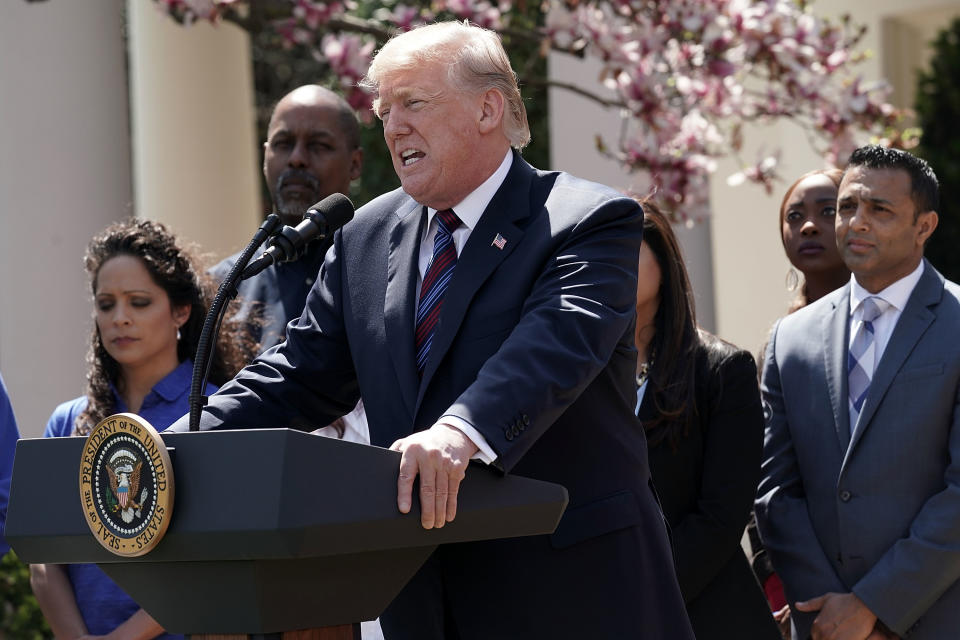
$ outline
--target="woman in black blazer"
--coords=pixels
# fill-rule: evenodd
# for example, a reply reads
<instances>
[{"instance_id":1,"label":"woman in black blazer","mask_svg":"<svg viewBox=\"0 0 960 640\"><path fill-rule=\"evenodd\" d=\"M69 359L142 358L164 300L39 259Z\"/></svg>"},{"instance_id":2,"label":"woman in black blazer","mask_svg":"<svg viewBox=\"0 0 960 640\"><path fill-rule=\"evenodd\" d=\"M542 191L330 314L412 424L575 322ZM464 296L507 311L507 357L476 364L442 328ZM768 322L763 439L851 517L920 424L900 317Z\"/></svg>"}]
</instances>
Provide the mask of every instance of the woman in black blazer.
<instances>
[{"instance_id":1,"label":"woman in black blazer","mask_svg":"<svg viewBox=\"0 0 960 640\"><path fill-rule=\"evenodd\" d=\"M696 328L692 291L677 242L668 221L653 204L645 201L644 241L640 256L637 301L637 412L648 437L651 474L672 532L677 575L697 640L724 639L778 640L781 636L740 544L756 492L759 477L764 423L753 355Z\"/></svg>"}]
</instances>

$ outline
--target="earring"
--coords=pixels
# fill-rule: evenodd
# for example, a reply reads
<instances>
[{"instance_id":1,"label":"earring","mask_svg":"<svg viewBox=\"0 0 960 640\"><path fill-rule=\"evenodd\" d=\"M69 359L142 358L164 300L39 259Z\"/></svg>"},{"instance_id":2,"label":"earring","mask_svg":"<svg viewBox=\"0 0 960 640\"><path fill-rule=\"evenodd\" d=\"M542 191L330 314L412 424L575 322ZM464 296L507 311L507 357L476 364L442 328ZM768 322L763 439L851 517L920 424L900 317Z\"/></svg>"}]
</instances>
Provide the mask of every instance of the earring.
<instances>
[{"instance_id":1,"label":"earring","mask_svg":"<svg viewBox=\"0 0 960 640\"><path fill-rule=\"evenodd\" d=\"M796 270L792 267L788 270L785 281L786 288L789 292L793 292L799 287L800 283L800 277Z\"/></svg>"},{"instance_id":2,"label":"earring","mask_svg":"<svg viewBox=\"0 0 960 640\"><path fill-rule=\"evenodd\" d=\"M180 341L181 339L181 332L179 326L177 329L176 337L177 341Z\"/></svg>"}]
</instances>

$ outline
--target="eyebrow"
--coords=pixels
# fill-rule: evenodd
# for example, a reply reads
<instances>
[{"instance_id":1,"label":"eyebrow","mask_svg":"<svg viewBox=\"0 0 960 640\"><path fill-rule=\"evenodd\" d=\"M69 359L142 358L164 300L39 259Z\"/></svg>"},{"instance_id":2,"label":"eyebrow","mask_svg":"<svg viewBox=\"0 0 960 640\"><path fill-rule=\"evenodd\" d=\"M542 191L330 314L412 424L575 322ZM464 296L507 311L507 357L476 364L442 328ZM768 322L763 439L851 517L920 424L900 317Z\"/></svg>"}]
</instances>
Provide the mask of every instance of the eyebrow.
<instances>
[{"instance_id":1,"label":"eyebrow","mask_svg":"<svg viewBox=\"0 0 960 640\"><path fill-rule=\"evenodd\" d=\"M388 102L397 100L401 100L408 96L412 91L412 87L399 87L386 94L389 98ZM373 108L375 115L380 116L381 110L384 101L385 93L378 93L373 102Z\"/></svg>"},{"instance_id":2,"label":"eyebrow","mask_svg":"<svg viewBox=\"0 0 960 640\"><path fill-rule=\"evenodd\" d=\"M863 200L868 202L872 204L881 204L889 206L893 206L893 202L887 199L876 197L864 197ZM838 202L847 202L855 199L854 196L845 196L847 197L840 198Z\"/></svg>"},{"instance_id":3,"label":"eyebrow","mask_svg":"<svg viewBox=\"0 0 960 640\"><path fill-rule=\"evenodd\" d=\"M814 204L827 203L835 203L837 199L830 197L822 197L814 200ZM803 200L795 200L787 203L787 209L798 208L803 207Z\"/></svg>"},{"instance_id":4,"label":"eyebrow","mask_svg":"<svg viewBox=\"0 0 960 640\"><path fill-rule=\"evenodd\" d=\"M336 135L331 131L327 129L321 129L308 131L305 135L309 138L323 137L324 138L336 138ZM296 136L297 132L285 128L276 131L271 135L269 135L268 140L272 140L281 136Z\"/></svg>"},{"instance_id":5,"label":"eyebrow","mask_svg":"<svg viewBox=\"0 0 960 640\"><path fill-rule=\"evenodd\" d=\"M397 88L391 92L393 97L401 99L409 96L414 90L414 88L409 86L403 86Z\"/></svg>"},{"instance_id":6,"label":"eyebrow","mask_svg":"<svg viewBox=\"0 0 960 640\"><path fill-rule=\"evenodd\" d=\"M391 91L389 95L392 101L402 101L409 98L412 94L420 92L424 100L434 100L443 95L445 90L441 89L430 93L424 87L410 86L401 86ZM379 106L383 101L384 94L378 94L375 105Z\"/></svg>"}]
</instances>

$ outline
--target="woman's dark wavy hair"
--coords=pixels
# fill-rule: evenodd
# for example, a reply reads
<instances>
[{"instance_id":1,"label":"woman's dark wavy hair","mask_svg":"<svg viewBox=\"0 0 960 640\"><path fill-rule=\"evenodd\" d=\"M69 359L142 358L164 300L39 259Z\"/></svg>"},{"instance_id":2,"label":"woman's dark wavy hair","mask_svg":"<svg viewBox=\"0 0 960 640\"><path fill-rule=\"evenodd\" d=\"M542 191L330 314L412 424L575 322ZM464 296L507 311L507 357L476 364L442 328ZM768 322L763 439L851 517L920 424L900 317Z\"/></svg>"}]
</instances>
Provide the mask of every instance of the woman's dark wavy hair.
<instances>
[{"instance_id":1,"label":"woman's dark wavy hair","mask_svg":"<svg viewBox=\"0 0 960 640\"><path fill-rule=\"evenodd\" d=\"M674 449L682 437L686 436L697 417L695 397L695 369L698 338L693 293L678 242L666 217L653 202L648 199L641 202L644 212L643 241L653 252L661 272L658 309L654 319L655 332L648 351L653 357L646 393L651 395L655 407L654 418L644 423L650 445L654 446L666 439Z\"/></svg>"},{"instance_id":2,"label":"woman's dark wavy hair","mask_svg":"<svg viewBox=\"0 0 960 640\"><path fill-rule=\"evenodd\" d=\"M182 362L194 355L208 308L215 292L214 282L196 267L197 263L192 253L178 243L176 238L163 224L147 220L130 219L110 225L91 240L84 258L85 268L89 277L92 292L96 295L98 274L104 263L117 256L126 255L141 259L153 281L167 293L172 307L191 305L189 319L180 327L181 338L178 342L178 360ZM104 418L117 411L111 383L122 393L123 388L120 367L103 346L97 326L94 321L88 361L86 393L88 407L76 418L74 434L86 435ZM221 384L232 377L245 364L245 358L253 348L238 326L225 322L217 344L209 378L215 384Z\"/></svg>"}]
</instances>

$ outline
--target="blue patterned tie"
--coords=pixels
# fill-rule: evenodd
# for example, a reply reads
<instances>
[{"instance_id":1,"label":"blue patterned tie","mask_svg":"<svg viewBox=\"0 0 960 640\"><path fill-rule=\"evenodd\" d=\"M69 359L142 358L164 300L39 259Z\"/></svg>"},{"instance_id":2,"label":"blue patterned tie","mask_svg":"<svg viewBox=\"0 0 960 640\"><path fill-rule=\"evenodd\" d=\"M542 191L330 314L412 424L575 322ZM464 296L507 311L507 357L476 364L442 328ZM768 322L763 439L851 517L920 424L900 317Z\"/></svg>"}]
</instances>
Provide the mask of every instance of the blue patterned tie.
<instances>
[{"instance_id":1,"label":"blue patterned tie","mask_svg":"<svg viewBox=\"0 0 960 640\"><path fill-rule=\"evenodd\" d=\"M437 212L438 229L436 233L432 260L422 280L416 320L415 342L418 374L422 375L428 358L434 332L440 313L445 292L457 262L457 254L452 235L461 222L454 212L450 209Z\"/></svg>"},{"instance_id":2,"label":"blue patterned tie","mask_svg":"<svg viewBox=\"0 0 960 640\"><path fill-rule=\"evenodd\" d=\"M864 404L877 363L876 345L873 322L883 313L887 303L879 297L867 297L861 303L862 319L854 338L850 345L848 356L848 381L851 428L855 425Z\"/></svg>"}]
</instances>

